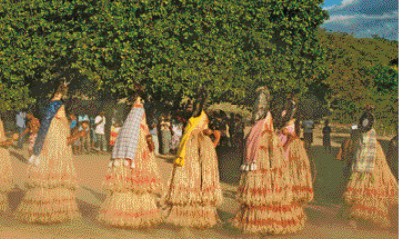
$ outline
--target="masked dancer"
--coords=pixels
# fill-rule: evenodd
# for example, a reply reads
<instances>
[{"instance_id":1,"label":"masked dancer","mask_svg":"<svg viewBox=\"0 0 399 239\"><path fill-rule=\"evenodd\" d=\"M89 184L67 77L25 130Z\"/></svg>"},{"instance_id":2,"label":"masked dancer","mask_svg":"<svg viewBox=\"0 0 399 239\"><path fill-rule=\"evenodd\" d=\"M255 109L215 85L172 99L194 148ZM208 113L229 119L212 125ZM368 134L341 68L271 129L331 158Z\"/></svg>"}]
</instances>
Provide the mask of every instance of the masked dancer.
<instances>
[{"instance_id":1,"label":"masked dancer","mask_svg":"<svg viewBox=\"0 0 399 239\"><path fill-rule=\"evenodd\" d=\"M312 201L314 196L310 161L303 142L299 137L300 129L300 125L298 120L294 119L294 116L296 111L295 102L291 100L285 100L285 102L281 102L283 107L278 107L277 105L273 105L272 115L275 120L274 126L280 138L282 147L284 148L285 157L288 161L290 173L292 180L293 204L301 210L303 206ZM304 217L301 223L304 224L305 219ZM302 212L303 216L304 212Z\"/></svg>"},{"instance_id":2,"label":"masked dancer","mask_svg":"<svg viewBox=\"0 0 399 239\"><path fill-rule=\"evenodd\" d=\"M247 138L243 164L241 167L242 172L239 184L237 198L240 203L240 209L233 220L232 225L237 228L241 229L246 233L258 233L270 235L292 234L301 230L304 225L304 215L302 207L294 205L292 187L293 183L288 161L285 157L281 142L274 130L272 115L269 110L270 94L267 87L261 87L256 90L257 96L253 118L254 125L251 130Z\"/></svg>"},{"instance_id":3,"label":"masked dancer","mask_svg":"<svg viewBox=\"0 0 399 239\"><path fill-rule=\"evenodd\" d=\"M389 218L389 211L390 207L398 204L398 187L397 182L388 165L383 151L381 146L377 139L376 131L373 127L374 121L374 117L372 113L373 106L366 106L365 111L359 121L359 128L361 135L355 144L356 146L352 165L351 176L347 184L344 196L350 219L350 226L357 227L359 222L364 221L369 221L382 228L386 228L391 226Z\"/></svg>"},{"instance_id":4,"label":"masked dancer","mask_svg":"<svg viewBox=\"0 0 399 239\"><path fill-rule=\"evenodd\" d=\"M146 121L145 112L143 105L144 94L141 90L137 90L133 98L134 105L118 134L112 153L111 163L102 186L109 193L101 206L98 220L103 224L117 227L140 228L154 226L158 224L162 221L161 212L156 203L157 196L161 194L163 187L163 180L160 175L154 154L154 146L150 132Z\"/></svg>"},{"instance_id":5,"label":"masked dancer","mask_svg":"<svg viewBox=\"0 0 399 239\"><path fill-rule=\"evenodd\" d=\"M65 83L61 83L54 95L46 112L40 126L33 150L33 154L30 160L31 164L28 169L28 178L26 184L28 189L21 202L14 214L19 219L25 222L47 224L65 221L74 219L80 216L75 199L75 191L78 187L76 173L73 164L72 150L70 145L68 144L70 133L69 123L65 113L65 108L62 99L66 94L68 89Z\"/></svg>"},{"instance_id":6,"label":"masked dancer","mask_svg":"<svg viewBox=\"0 0 399 239\"><path fill-rule=\"evenodd\" d=\"M218 223L219 219L217 212L216 207L222 203L222 196L220 184L217 157L214 145L210 137L213 131L208 128L208 118L204 110L204 106L207 94L202 88L194 104L194 111L185 128L178 150L177 157L174 161L174 167L167 191L162 201L166 209L166 223L176 226L186 227L205 228L212 227Z\"/></svg>"}]
</instances>

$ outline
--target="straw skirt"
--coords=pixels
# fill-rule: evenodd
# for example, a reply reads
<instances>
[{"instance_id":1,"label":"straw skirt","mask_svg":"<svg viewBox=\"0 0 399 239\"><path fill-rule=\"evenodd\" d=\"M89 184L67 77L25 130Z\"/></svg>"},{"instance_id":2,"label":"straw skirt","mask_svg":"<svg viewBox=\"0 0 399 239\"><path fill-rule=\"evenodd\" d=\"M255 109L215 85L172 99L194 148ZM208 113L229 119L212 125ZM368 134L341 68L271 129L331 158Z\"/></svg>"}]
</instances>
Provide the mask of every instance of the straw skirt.
<instances>
[{"instance_id":1,"label":"straw skirt","mask_svg":"<svg viewBox=\"0 0 399 239\"><path fill-rule=\"evenodd\" d=\"M14 216L22 221L32 223L40 223L47 224L61 222L81 217L75 199L75 191L78 187L77 180L77 176L73 164L73 160L71 146L67 145L67 139L70 133L68 121L64 113L64 107L62 106L59 111L63 111L61 116L53 118L40 155L39 154L40 162L38 166L30 165L28 168L26 186L28 189L21 202L14 214Z\"/></svg>"},{"instance_id":2,"label":"straw skirt","mask_svg":"<svg viewBox=\"0 0 399 239\"><path fill-rule=\"evenodd\" d=\"M146 138L145 130L146 126L142 123L140 130L139 142L134 161L135 167L131 169L131 159L115 159L112 167L108 169L106 176L103 182L103 189L108 193L107 197L101 206L98 220L103 224L116 227L141 228L154 226L162 222L162 218L161 211L158 207L158 196L162 193L164 181L160 175L158 167L156 163L154 153L150 151L145 138Z\"/></svg>"},{"instance_id":3,"label":"straw skirt","mask_svg":"<svg viewBox=\"0 0 399 239\"><path fill-rule=\"evenodd\" d=\"M354 219L369 221L383 228L389 227L391 224L389 220L389 208L398 203L398 184L388 165L383 151L381 145L377 141L377 146L375 164L371 173L353 171L346 188L344 195L345 202L347 206L349 216Z\"/></svg>"}]
</instances>

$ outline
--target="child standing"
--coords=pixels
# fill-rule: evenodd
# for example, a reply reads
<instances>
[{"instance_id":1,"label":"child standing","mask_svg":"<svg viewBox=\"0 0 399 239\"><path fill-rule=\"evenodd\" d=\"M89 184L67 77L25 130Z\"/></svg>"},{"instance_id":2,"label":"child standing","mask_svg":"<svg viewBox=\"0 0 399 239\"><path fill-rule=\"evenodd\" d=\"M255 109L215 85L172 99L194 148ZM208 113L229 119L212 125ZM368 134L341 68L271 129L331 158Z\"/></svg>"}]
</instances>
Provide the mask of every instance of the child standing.
<instances>
[{"instance_id":1,"label":"child standing","mask_svg":"<svg viewBox=\"0 0 399 239\"><path fill-rule=\"evenodd\" d=\"M99 115L95 118L95 132L96 144L97 148L96 151L104 153L106 152L106 147L105 130L105 126L106 122L105 113L104 111L101 111Z\"/></svg>"}]
</instances>

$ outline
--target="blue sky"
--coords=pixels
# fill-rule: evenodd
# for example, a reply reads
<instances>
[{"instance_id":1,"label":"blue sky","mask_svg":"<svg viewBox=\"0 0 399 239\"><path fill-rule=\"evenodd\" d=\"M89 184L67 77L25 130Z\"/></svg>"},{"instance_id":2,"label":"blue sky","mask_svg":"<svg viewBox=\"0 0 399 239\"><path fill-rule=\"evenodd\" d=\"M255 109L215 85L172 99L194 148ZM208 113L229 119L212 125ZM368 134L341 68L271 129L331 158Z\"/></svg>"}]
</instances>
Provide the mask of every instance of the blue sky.
<instances>
[{"instance_id":1,"label":"blue sky","mask_svg":"<svg viewBox=\"0 0 399 239\"><path fill-rule=\"evenodd\" d=\"M356 37L362 38L363 37L370 37L375 34L391 40L398 40L398 0L325 0L322 7L329 12L330 19L326 20L322 27L332 31L346 32L352 34Z\"/></svg>"},{"instance_id":2,"label":"blue sky","mask_svg":"<svg viewBox=\"0 0 399 239\"><path fill-rule=\"evenodd\" d=\"M342 1L343 0L325 0L324 3L323 7L329 7L335 5L340 5Z\"/></svg>"}]
</instances>

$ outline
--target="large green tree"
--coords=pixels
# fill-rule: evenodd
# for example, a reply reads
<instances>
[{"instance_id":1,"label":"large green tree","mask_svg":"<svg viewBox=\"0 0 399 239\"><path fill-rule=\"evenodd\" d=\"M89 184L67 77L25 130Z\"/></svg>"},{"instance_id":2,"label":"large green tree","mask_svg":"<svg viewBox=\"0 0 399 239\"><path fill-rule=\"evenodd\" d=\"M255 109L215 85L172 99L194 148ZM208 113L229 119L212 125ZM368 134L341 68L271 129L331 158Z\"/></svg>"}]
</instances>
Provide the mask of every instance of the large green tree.
<instances>
[{"instance_id":1,"label":"large green tree","mask_svg":"<svg viewBox=\"0 0 399 239\"><path fill-rule=\"evenodd\" d=\"M327 15L320 7L321 1L240 1L223 0L217 1L206 1L193 0L189 1L165 1L160 10L162 19L155 24L153 34L156 44L154 44L154 57L160 64L150 70L153 79L159 80L168 87L177 91L183 87L189 94L201 84L209 85L214 99L244 102L256 86L266 84L275 92L288 91L296 89L305 89L313 81L315 73L321 71L320 64L322 56L317 40L316 31Z\"/></svg>"},{"instance_id":2,"label":"large green tree","mask_svg":"<svg viewBox=\"0 0 399 239\"><path fill-rule=\"evenodd\" d=\"M393 126L397 124L398 117L397 92L397 80L398 74L397 70L389 66L391 60L397 58L398 50L398 42L384 39L373 39L369 38L359 39L344 33L328 33L321 29L319 39L324 47L325 61L325 73L323 77L323 84L327 85L326 93L324 97L333 108L332 116L344 123L351 123L356 122L366 104L374 104L376 107L375 114L377 118L377 124L379 128Z\"/></svg>"},{"instance_id":3,"label":"large green tree","mask_svg":"<svg viewBox=\"0 0 399 239\"><path fill-rule=\"evenodd\" d=\"M322 1L310 0L305 2L297 0L229 1L225 0L213 1L187 0L139 1L115 0L83 1L79 0L59 1L29 0L10 1L2 0L0 5L1 57L0 67L2 80L12 80L25 87L30 82L34 97L41 97L56 85L55 79L65 78L71 82L72 90L82 90L86 94L98 92L107 97L113 94L118 97L129 95L136 82L144 85L151 94L162 98L172 98L192 95L200 85L208 85L213 99L243 102L258 84L268 84L273 90L306 88L313 81L315 73L321 71L319 63L321 59L316 33L317 29L326 17L326 13L319 7Z\"/></svg>"}]
</instances>

